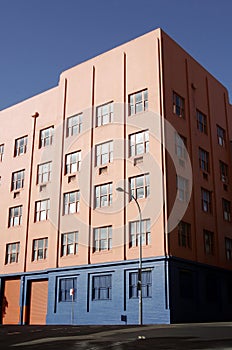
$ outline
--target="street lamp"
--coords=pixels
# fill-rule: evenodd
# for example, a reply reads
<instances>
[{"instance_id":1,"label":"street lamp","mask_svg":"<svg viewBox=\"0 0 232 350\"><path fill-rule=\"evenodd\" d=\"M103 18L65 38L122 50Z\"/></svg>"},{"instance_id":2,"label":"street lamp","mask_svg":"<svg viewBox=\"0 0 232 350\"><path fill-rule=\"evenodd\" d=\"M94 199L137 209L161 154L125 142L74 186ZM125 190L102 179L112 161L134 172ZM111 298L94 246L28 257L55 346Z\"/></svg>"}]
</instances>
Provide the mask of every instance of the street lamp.
<instances>
[{"instance_id":1,"label":"street lamp","mask_svg":"<svg viewBox=\"0 0 232 350\"><path fill-rule=\"evenodd\" d=\"M117 187L116 190L119 192L123 192L129 195L135 202L137 206L139 213L139 258L138 277L138 284L137 284L139 300L139 325L141 325L143 324L142 301L142 215L140 206L137 200L133 195L122 188L121 187Z\"/></svg>"}]
</instances>

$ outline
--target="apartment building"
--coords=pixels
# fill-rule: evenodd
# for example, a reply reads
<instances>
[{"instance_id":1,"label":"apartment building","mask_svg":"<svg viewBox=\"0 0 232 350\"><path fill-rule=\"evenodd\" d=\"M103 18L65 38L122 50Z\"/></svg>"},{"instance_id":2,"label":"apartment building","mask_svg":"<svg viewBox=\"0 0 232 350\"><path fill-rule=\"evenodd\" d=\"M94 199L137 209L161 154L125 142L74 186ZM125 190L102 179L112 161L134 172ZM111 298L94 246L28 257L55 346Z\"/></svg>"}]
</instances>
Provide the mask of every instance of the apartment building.
<instances>
[{"instance_id":1,"label":"apartment building","mask_svg":"<svg viewBox=\"0 0 232 350\"><path fill-rule=\"evenodd\" d=\"M143 324L225 320L232 320L232 272L231 173L232 169L230 143L232 136L232 111L226 88L161 30L157 29L63 72L56 87L0 112L1 127L0 132L0 280L2 324L126 324L137 324L139 315L138 282L139 255L142 261L142 314ZM140 256L140 237L142 242L142 256ZM141 223L137 205L141 210ZM116 191L120 186L125 192Z\"/></svg>"}]
</instances>

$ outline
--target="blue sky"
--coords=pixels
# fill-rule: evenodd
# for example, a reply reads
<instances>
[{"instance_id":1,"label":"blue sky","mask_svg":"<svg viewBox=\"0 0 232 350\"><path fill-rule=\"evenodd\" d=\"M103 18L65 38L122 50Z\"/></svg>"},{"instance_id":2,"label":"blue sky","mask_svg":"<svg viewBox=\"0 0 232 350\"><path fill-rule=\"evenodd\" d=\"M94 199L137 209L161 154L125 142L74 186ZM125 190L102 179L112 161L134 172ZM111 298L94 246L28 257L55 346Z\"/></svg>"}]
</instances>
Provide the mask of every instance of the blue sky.
<instances>
[{"instance_id":1,"label":"blue sky","mask_svg":"<svg viewBox=\"0 0 232 350\"><path fill-rule=\"evenodd\" d=\"M57 85L60 73L70 67L154 29L160 27L166 32L227 87L232 98L232 0L101 0L0 0L0 110L30 97Z\"/></svg>"}]
</instances>

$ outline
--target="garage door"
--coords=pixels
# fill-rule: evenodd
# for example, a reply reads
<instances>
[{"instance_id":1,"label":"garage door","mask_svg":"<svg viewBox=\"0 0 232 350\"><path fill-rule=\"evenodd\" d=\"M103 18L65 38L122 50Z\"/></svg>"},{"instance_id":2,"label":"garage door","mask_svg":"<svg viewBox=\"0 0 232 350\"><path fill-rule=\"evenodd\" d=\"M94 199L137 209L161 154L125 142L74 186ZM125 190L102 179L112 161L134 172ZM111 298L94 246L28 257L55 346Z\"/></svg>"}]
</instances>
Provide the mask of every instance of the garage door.
<instances>
[{"instance_id":1,"label":"garage door","mask_svg":"<svg viewBox=\"0 0 232 350\"><path fill-rule=\"evenodd\" d=\"M3 294L2 305L2 324L19 324L20 318L20 308L19 304L20 300L20 279L16 279L18 280L5 280L4 295Z\"/></svg>"},{"instance_id":2,"label":"garage door","mask_svg":"<svg viewBox=\"0 0 232 350\"><path fill-rule=\"evenodd\" d=\"M48 283L47 279L42 281L35 281L31 282L31 290L30 303L29 324L37 324L42 325L46 324L47 307L48 293Z\"/></svg>"}]
</instances>

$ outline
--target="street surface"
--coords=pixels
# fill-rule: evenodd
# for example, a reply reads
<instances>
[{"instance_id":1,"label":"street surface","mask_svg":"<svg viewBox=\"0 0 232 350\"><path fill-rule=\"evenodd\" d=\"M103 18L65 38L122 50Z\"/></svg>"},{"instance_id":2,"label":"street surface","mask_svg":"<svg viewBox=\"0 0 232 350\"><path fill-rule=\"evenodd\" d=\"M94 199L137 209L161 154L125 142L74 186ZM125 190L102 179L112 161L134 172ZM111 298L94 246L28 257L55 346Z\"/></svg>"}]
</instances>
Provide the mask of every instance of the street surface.
<instances>
[{"instance_id":1,"label":"street surface","mask_svg":"<svg viewBox=\"0 0 232 350\"><path fill-rule=\"evenodd\" d=\"M215 349L232 350L232 323L211 323L207 324L164 325L132 326L41 326L0 326L0 349L23 350L29 350L33 349L38 350L73 350L77 349L84 350L99 350L103 349L122 350L147 349L152 350L167 349L171 350L204 349Z\"/></svg>"}]
</instances>

